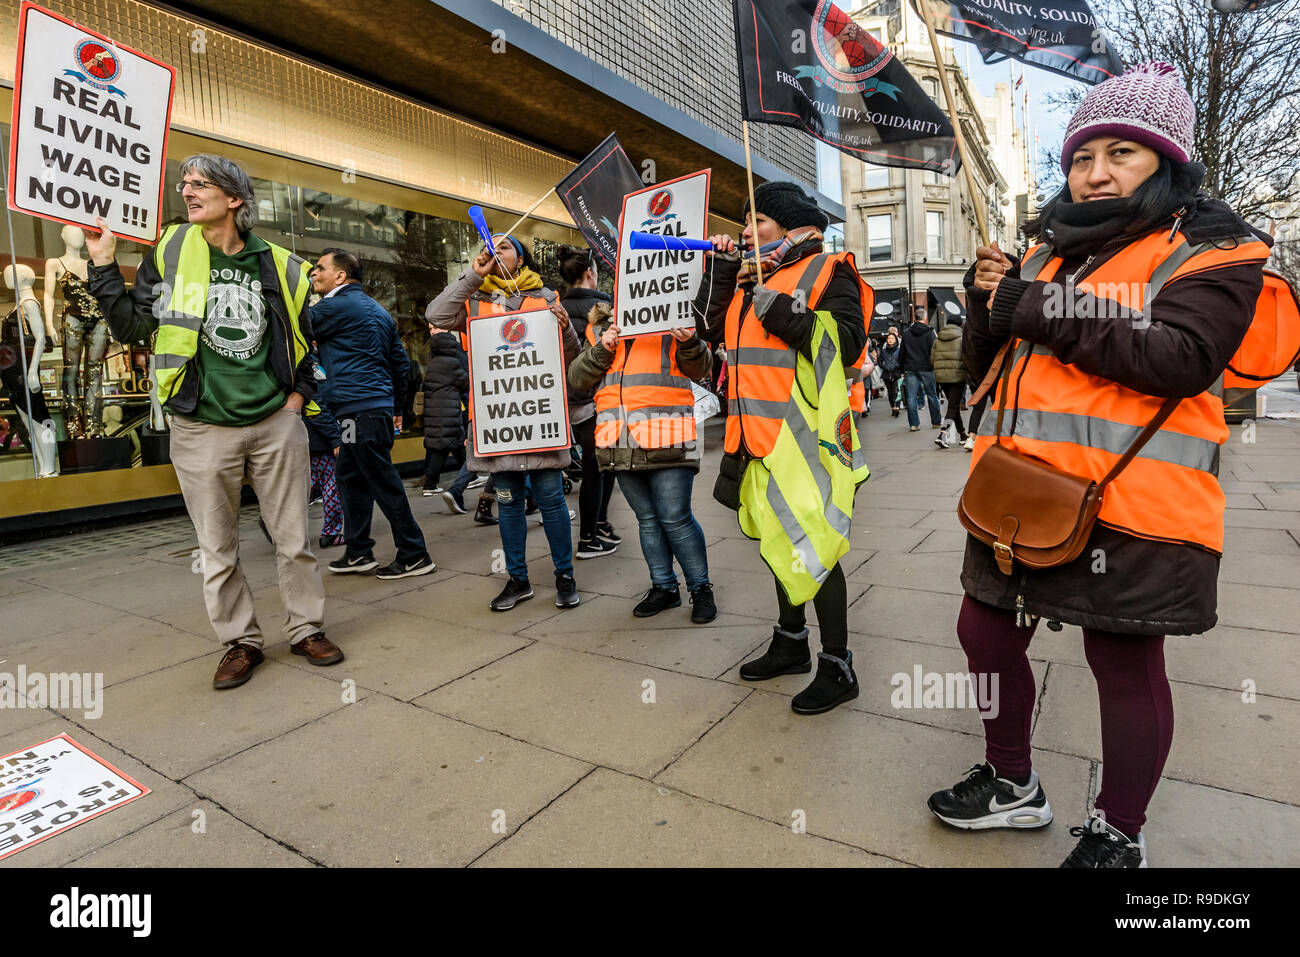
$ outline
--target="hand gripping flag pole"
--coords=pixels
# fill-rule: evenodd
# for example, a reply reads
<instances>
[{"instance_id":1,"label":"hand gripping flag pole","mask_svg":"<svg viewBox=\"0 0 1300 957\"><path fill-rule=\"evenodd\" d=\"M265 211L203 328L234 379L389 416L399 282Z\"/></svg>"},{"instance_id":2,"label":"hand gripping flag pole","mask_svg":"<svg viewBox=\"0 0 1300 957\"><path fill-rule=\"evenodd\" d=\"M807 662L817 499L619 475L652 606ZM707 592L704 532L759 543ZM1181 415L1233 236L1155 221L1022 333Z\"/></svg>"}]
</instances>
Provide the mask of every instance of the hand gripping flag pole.
<instances>
[{"instance_id":1,"label":"hand gripping flag pole","mask_svg":"<svg viewBox=\"0 0 1300 957\"><path fill-rule=\"evenodd\" d=\"M756 287L763 287L762 271L757 233L757 212L754 187L749 132L749 120L742 120L743 140L745 152L750 211L750 221L752 232L752 244L756 275Z\"/></svg>"}]
</instances>

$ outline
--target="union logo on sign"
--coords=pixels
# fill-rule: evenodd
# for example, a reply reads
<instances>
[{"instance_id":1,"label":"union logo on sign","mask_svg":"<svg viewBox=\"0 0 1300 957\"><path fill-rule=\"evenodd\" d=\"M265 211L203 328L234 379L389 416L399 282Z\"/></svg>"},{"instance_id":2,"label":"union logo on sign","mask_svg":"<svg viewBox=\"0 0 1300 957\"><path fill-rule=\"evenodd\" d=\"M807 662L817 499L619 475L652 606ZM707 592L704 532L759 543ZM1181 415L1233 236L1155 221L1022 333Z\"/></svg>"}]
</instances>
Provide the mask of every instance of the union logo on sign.
<instances>
[{"instance_id":1,"label":"union logo on sign","mask_svg":"<svg viewBox=\"0 0 1300 957\"><path fill-rule=\"evenodd\" d=\"M41 790L29 787L21 787L13 791L0 795L0 815L28 804L41 794Z\"/></svg>"},{"instance_id":2,"label":"union logo on sign","mask_svg":"<svg viewBox=\"0 0 1300 957\"><path fill-rule=\"evenodd\" d=\"M648 214L655 219L660 219L666 216L671 208L673 200L673 195L671 191L666 189L661 189L650 198L647 207Z\"/></svg>"},{"instance_id":3,"label":"union logo on sign","mask_svg":"<svg viewBox=\"0 0 1300 957\"><path fill-rule=\"evenodd\" d=\"M513 345L522 341L527 336L527 325L523 319L519 318L513 318L508 320L502 325L501 332L502 339L507 343Z\"/></svg>"},{"instance_id":4,"label":"union logo on sign","mask_svg":"<svg viewBox=\"0 0 1300 957\"><path fill-rule=\"evenodd\" d=\"M96 39L84 39L76 45L76 59L82 70L90 76L106 84L118 78L121 72L121 64L115 52Z\"/></svg>"}]
</instances>

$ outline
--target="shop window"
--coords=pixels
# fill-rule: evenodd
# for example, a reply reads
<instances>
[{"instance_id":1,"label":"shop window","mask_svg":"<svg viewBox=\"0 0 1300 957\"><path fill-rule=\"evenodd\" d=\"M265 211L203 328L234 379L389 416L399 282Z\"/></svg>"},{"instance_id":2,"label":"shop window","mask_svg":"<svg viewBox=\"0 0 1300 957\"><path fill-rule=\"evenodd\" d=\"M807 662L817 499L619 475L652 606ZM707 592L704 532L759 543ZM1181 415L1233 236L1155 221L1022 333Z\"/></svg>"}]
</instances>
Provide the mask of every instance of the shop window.
<instances>
[{"instance_id":1,"label":"shop window","mask_svg":"<svg viewBox=\"0 0 1300 957\"><path fill-rule=\"evenodd\" d=\"M931 261L941 261L944 256L944 244L943 237L944 229L943 216L942 212L926 211L926 226L927 258Z\"/></svg>"},{"instance_id":2,"label":"shop window","mask_svg":"<svg viewBox=\"0 0 1300 957\"><path fill-rule=\"evenodd\" d=\"M868 250L869 263L888 262L892 260L892 217L888 214L867 216Z\"/></svg>"}]
</instances>

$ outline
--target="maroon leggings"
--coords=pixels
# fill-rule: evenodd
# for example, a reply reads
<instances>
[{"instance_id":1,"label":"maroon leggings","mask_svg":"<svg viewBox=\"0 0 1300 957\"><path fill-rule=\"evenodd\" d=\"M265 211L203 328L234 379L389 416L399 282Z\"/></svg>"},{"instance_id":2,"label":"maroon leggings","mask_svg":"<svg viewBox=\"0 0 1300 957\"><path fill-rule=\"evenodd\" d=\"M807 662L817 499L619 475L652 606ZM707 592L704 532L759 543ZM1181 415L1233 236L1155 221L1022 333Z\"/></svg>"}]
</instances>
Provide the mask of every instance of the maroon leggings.
<instances>
[{"instance_id":1,"label":"maroon leggings","mask_svg":"<svg viewBox=\"0 0 1300 957\"><path fill-rule=\"evenodd\" d=\"M1173 730L1173 704L1163 658L1163 636L1130 635L1083 628L1085 654L1096 681L1100 703L1103 765L1102 788L1095 803L1111 825L1131 836L1139 833L1171 746ZM1026 652L1038 621L1026 628L1016 627L1014 613L965 596L956 628L972 674L999 674L998 717L984 720L986 759L1001 776L1020 778L1031 773L1030 730L1037 689Z\"/></svg>"}]
</instances>

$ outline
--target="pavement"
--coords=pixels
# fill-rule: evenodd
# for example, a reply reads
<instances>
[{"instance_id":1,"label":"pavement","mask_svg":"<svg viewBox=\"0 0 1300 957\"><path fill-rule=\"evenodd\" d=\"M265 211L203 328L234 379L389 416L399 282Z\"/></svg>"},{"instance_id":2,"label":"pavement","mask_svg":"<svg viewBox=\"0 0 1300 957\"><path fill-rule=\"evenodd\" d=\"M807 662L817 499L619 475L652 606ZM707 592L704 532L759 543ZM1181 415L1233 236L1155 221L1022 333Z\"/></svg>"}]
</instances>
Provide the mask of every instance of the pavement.
<instances>
[{"instance_id":1,"label":"pavement","mask_svg":"<svg viewBox=\"0 0 1300 957\"><path fill-rule=\"evenodd\" d=\"M749 685L736 668L765 647L776 610L772 578L731 514L711 499L721 434L713 422L693 503L706 535L720 615L710 626L691 625L688 605L645 620L630 613L648 583L630 510L616 494L610 518L624 540L615 556L575 563L582 606L559 611L542 528L530 523L528 556L537 597L502 615L487 608L503 581L497 531L445 513L439 498L410 497L438 568L434 575L392 582L326 574L328 633L348 654L342 665L321 669L291 655L283 636L273 553L249 508L241 519L241 554L267 638L267 661L241 689L214 693L210 684L219 656L202 603L191 527L181 516L0 550L0 672L103 672L103 715L67 708L0 708L0 756L64 733L151 788L153 793L0 861L0 866L455 866L596 865L1056 866L1074 846L1068 828L1084 821L1102 774L1096 694L1077 628L1040 632L1029 651L1041 691L1033 725L1034 760L1056 813L1055 823L1038 831L967 833L948 828L926 811L926 797L983 759L980 721L971 707L897 707L895 675L961 673L967 667L955 635L963 541L954 510L970 461L963 449L938 450L928 425L913 434L878 401L866 427L871 478L857 496L852 549L844 560L860 698L823 716L796 716L788 700L810 680L801 674ZM1173 748L1145 827L1152 867L1300 866L1300 654L1300 421L1262 419L1233 429L1220 470L1229 505L1217 627L1207 635L1166 641L1176 715ZM385 521L376 515L377 557L393 554ZM1294 379L1270 387L1294 403Z\"/></svg>"}]
</instances>

